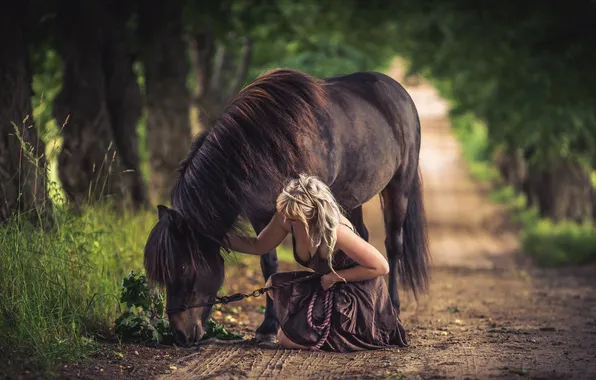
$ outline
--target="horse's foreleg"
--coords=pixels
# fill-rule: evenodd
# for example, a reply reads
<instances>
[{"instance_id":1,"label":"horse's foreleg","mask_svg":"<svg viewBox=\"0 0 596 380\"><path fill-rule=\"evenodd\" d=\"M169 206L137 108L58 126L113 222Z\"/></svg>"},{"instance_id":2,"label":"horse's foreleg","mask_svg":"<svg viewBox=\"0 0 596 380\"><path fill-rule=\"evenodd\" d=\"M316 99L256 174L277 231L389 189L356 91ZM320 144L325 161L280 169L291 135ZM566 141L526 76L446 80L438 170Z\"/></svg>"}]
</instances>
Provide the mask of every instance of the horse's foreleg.
<instances>
[{"instance_id":1,"label":"horse's foreleg","mask_svg":"<svg viewBox=\"0 0 596 380\"><path fill-rule=\"evenodd\" d=\"M385 245L390 269L388 286L389 288L389 294L394 307L399 315L400 309L400 299L397 286L398 282L398 271L399 263L402 258L404 253L403 234L403 226L406 216L408 200L407 196L400 186L399 180L394 178L381 193L382 204L385 228Z\"/></svg>"},{"instance_id":2,"label":"horse's foreleg","mask_svg":"<svg viewBox=\"0 0 596 380\"><path fill-rule=\"evenodd\" d=\"M369 234L364 222L363 218L362 205L355 208L350 212L349 219L354 226L359 235L366 241L368 242L369 238Z\"/></svg>"},{"instance_id":3,"label":"horse's foreleg","mask_svg":"<svg viewBox=\"0 0 596 380\"><path fill-rule=\"evenodd\" d=\"M262 324L256 329L256 340L259 342L275 342L278 329L278 324L275 315L273 300L266 294L266 307ZM268 280L271 275L278 272L278 262L276 250L274 249L261 257L260 262L262 272L264 279L264 283ZM258 235L266 225L266 223L252 222L253 228Z\"/></svg>"}]
</instances>

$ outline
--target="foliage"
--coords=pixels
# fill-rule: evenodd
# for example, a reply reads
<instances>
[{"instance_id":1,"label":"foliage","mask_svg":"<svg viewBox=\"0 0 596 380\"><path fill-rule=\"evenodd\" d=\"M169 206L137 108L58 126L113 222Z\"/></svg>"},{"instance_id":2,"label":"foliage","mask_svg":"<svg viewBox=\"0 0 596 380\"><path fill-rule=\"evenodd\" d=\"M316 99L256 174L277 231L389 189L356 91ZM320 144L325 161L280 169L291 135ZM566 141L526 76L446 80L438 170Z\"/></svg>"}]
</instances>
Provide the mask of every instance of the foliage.
<instances>
[{"instance_id":1,"label":"foliage","mask_svg":"<svg viewBox=\"0 0 596 380\"><path fill-rule=\"evenodd\" d=\"M589 223L585 223L578 225L572 222L566 222L554 223L549 220L541 220L537 223L527 228L522 238L524 250L539 263L545 266L580 265L596 261L596 253L594 249L596 245L596 230L593 224Z\"/></svg>"},{"instance_id":2,"label":"foliage","mask_svg":"<svg viewBox=\"0 0 596 380\"><path fill-rule=\"evenodd\" d=\"M189 31L201 31L207 27L211 29L218 43L226 46L232 55L231 59L237 58L241 39L248 37L253 41L253 52L248 77L243 80L247 83L264 71L276 67L289 67L306 71L317 76L329 76L361 70L379 69L388 63L394 52L390 42L394 39L392 17L384 2L376 1L367 2L336 0L324 2L309 0L297 2L289 0L253 1L226 0L218 2L186 2L183 19Z\"/></svg>"},{"instance_id":3,"label":"foliage","mask_svg":"<svg viewBox=\"0 0 596 380\"><path fill-rule=\"evenodd\" d=\"M238 340L243 338L243 334L229 332L226 328L222 325L217 324L213 319L210 319L205 330L205 336L208 337L220 339L225 340Z\"/></svg>"},{"instance_id":4,"label":"foliage","mask_svg":"<svg viewBox=\"0 0 596 380\"><path fill-rule=\"evenodd\" d=\"M425 2L406 0L399 2L400 11L395 13L398 52L409 61L409 73L418 73L430 78L443 97L450 101L452 123L474 177L501 183L492 196L512 209L512 218L521 225L523 249L544 265L579 264L595 258L590 247L596 234L592 224L555 223L540 219L536 210L528 209L525 197L516 195L509 187L503 187L497 169L490 163L494 153L500 151L506 155L521 151L531 170L548 170L547 163L559 160L578 162L593 168L596 163L596 93L592 90L596 85L596 78L593 74L596 51L592 48L596 13L596 3L588 0L579 0L567 7L556 7L553 1L530 0L522 4L510 1L486 3L474 3L464 0L433 1Z\"/></svg>"},{"instance_id":5,"label":"foliage","mask_svg":"<svg viewBox=\"0 0 596 380\"><path fill-rule=\"evenodd\" d=\"M596 227L591 223L584 223L579 225L574 222L561 222L555 223L551 220L539 217L538 211L534 208L528 208L525 196L515 193L512 187L501 184L491 191L489 196L492 201L506 206L509 212L511 222L520 226L520 237L523 251L530 256L540 265L548 267L567 265L579 265L596 261ZM478 180L498 183L499 177L496 169L487 157L487 141L486 126L471 117L454 117L454 124L458 138L470 167L472 176ZM468 133L460 133L463 129Z\"/></svg>"},{"instance_id":6,"label":"foliage","mask_svg":"<svg viewBox=\"0 0 596 380\"><path fill-rule=\"evenodd\" d=\"M173 344L173 338L168 321L164 316L164 298L158 289L150 289L146 278L143 274L138 276L131 272L123 279L122 290L120 301L126 304L128 309L115 320L115 333L125 341L139 341L147 343ZM243 335L229 332L224 326L218 324L211 318L205 329L205 336L226 340L242 339Z\"/></svg>"},{"instance_id":7,"label":"foliage","mask_svg":"<svg viewBox=\"0 0 596 380\"><path fill-rule=\"evenodd\" d=\"M43 136L46 144L50 143L56 140L60 133L60 127L53 117L51 108L54 99L61 89L62 83L62 64L59 57L54 50L50 49L36 52L32 56L33 63L36 68L35 75L33 75L32 86L33 93L36 94L32 98L32 103L34 111L33 116L40 135Z\"/></svg>"},{"instance_id":8,"label":"foliage","mask_svg":"<svg viewBox=\"0 0 596 380\"><path fill-rule=\"evenodd\" d=\"M142 251L145 240L154 218L144 212L136 214L127 211L116 213L106 208L87 209L81 216L73 216L56 206L54 213L54 230L46 230L28 223L17 215L0 228L0 317L0 346L8 366L23 365L31 369L52 370L57 363L82 359L94 346L92 337L96 334L103 334L108 331L110 322L117 311L119 303L116 297L120 285L119 281L125 274L124 268L142 268Z\"/></svg>"},{"instance_id":9,"label":"foliage","mask_svg":"<svg viewBox=\"0 0 596 380\"><path fill-rule=\"evenodd\" d=\"M143 342L171 344L174 340L170 330L168 320L163 317L164 309L164 299L160 292L156 291L151 292L145 276L140 274L138 277L132 271L124 279L122 285L122 291L120 301L126 304L127 310L120 315L115 321L115 326L114 331L124 340L139 340Z\"/></svg>"},{"instance_id":10,"label":"foliage","mask_svg":"<svg viewBox=\"0 0 596 380\"><path fill-rule=\"evenodd\" d=\"M592 47L596 4L587 0L575 1L572 6L556 7L553 1L532 0L521 4L512 1L485 3L474 3L464 0L453 0L440 2L423 2L407 0L400 2L400 11L395 13L398 38L397 48L411 62L411 71L425 74L434 79L443 96L451 100L457 114L472 113L486 124L491 148L501 146L507 150L522 149L535 163L546 162L546 156L579 159L594 165L596 156L596 112L594 114L596 77L592 75L596 52Z\"/></svg>"}]
</instances>

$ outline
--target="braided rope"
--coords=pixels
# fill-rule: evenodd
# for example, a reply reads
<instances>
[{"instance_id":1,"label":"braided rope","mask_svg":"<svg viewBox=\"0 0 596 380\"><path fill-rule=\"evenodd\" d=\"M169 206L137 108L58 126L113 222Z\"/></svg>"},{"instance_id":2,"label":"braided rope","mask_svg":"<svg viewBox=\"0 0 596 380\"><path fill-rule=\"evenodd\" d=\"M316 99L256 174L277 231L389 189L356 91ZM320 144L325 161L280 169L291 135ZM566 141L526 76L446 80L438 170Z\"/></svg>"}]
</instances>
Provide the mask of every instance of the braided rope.
<instances>
[{"instance_id":1,"label":"braided rope","mask_svg":"<svg viewBox=\"0 0 596 380\"><path fill-rule=\"evenodd\" d=\"M314 306L318 295L319 294L315 293L310 301L307 313L307 322L310 328L312 328L319 333L324 333L316 344L309 348L313 351L319 351L323 344L326 342L330 332L331 326L331 320L333 305L334 292L331 289L326 291L325 296L324 310L325 312L325 319L321 325L317 326L313 323L313 312Z\"/></svg>"}]
</instances>

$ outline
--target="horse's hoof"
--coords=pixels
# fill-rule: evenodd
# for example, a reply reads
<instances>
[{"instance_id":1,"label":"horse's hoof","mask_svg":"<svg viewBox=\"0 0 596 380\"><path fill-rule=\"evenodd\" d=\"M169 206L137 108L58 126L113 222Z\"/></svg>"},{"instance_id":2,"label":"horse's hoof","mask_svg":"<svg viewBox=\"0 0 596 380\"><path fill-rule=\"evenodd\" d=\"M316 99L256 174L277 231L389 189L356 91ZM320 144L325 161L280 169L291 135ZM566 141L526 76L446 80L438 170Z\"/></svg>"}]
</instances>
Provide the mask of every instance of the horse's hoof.
<instances>
[{"instance_id":1,"label":"horse's hoof","mask_svg":"<svg viewBox=\"0 0 596 380\"><path fill-rule=\"evenodd\" d=\"M276 343L277 339L275 334L265 334L259 333L257 332L255 336L255 341L258 343Z\"/></svg>"},{"instance_id":2,"label":"horse's hoof","mask_svg":"<svg viewBox=\"0 0 596 380\"><path fill-rule=\"evenodd\" d=\"M277 343L267 342L262 342L257 344L257 347L265 349L277 350L278 349L282 347Z\"/></svg>"},{"instance_id":3,"label":"horse's hoof","mask_svg":"<svg viewBox=\"0 0 596 380\"><path fill-rule=\"evenodd\" d=\"M270 350L276 350L281 347L277 342L275 339L266 338L265 340L260 340L257 338L254 339L254 343L257 347L262 348L264 348ZM269 337L266 334L265 337Z\"/></svg>"}]
</instances>

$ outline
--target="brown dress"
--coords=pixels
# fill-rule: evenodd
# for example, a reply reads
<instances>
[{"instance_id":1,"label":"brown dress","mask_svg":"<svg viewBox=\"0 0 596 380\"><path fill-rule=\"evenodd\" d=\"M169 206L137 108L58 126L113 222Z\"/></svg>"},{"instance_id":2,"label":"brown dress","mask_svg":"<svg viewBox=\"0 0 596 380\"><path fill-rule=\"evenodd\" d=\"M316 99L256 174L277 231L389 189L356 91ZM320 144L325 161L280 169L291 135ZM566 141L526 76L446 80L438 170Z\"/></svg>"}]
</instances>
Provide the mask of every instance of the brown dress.
<instances>
[{"instance_id":1,"label":"brown dress","mask_svg":"<svg viewBox=\"0 0 596 380\"><path fill-rule=\"evenodd\" d=\"M405 330L391 303L386 284L382 276L361 282L337 283L327 292L323 291L319 278L272 290L277 318L281 329L290 340L297 344L324 351L347 352L394 347L407 347ZM294 237L292 236L294 244L294 258L300 264L320 274L330 273L330 269L326 259L321 258L318 249L308 262L304 262L296 255ZM274 285L314 274L310 271L279 272L271 276ZM333 258L333 266L336 271L359 265L341 251L337 251Z\"/></svg>"}]
</instances>

